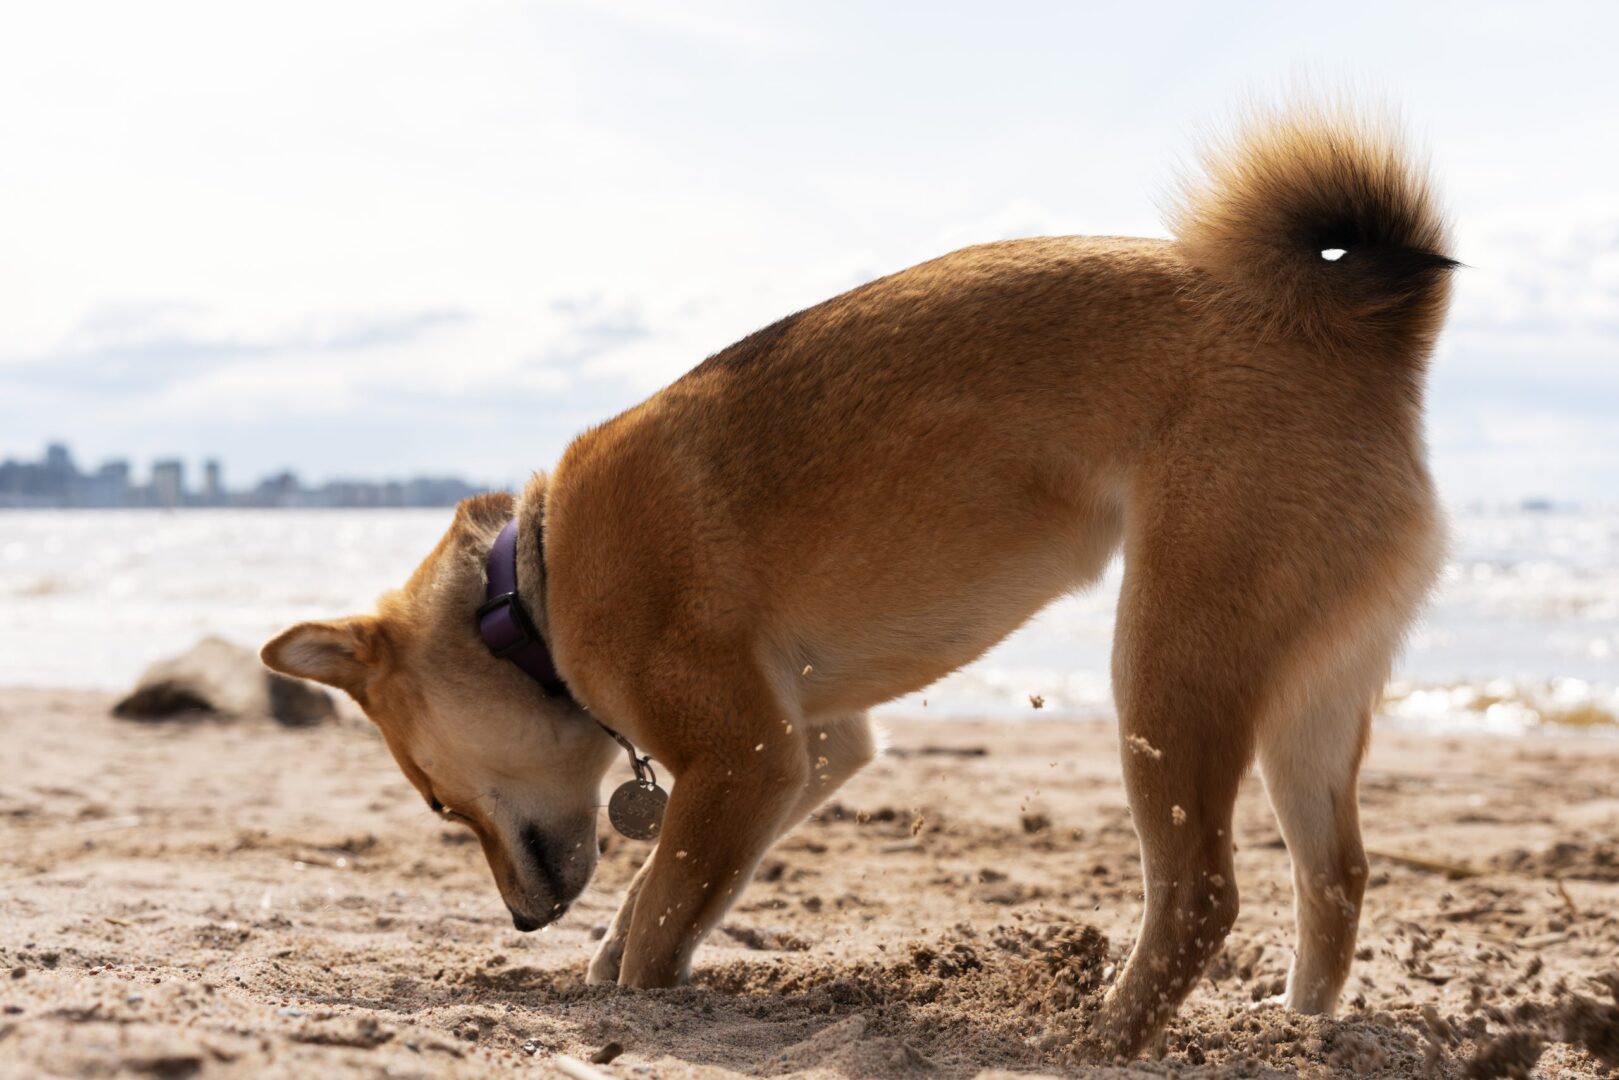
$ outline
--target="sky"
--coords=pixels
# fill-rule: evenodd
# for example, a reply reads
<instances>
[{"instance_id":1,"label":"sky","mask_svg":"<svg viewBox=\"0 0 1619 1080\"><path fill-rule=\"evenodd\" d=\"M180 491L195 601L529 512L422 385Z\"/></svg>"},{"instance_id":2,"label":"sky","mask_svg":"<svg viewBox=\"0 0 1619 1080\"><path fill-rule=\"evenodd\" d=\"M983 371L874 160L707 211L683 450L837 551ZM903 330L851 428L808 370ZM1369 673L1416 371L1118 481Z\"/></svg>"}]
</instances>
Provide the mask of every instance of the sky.
<instances>
[{"instance_id":1,"label":"sky","mask_svg":"<svg viewBox=\"0 0 1619 1080\"><path fill-rule=\"evenodd\" d=\"M1457 227L1458 295L1429 383L1429 438L1441 490L1454 502L1548 498L1613 502L1619 495L1619 71L1619 4L1184 4L579 2L55 2L4 5L0 36L0 455L38 456L48 438L69 441L83 466L111 456L221 458L233 486L286 467L311 480L452 473L507 484L554 463L571 436L637 401L749 330L871 278L971 242L1042 233L1164 234L1159 207L1202 132L1221 130L1239 106L1313 85L1395 105L1430 158Z\"/></svg>"}]
</instances>

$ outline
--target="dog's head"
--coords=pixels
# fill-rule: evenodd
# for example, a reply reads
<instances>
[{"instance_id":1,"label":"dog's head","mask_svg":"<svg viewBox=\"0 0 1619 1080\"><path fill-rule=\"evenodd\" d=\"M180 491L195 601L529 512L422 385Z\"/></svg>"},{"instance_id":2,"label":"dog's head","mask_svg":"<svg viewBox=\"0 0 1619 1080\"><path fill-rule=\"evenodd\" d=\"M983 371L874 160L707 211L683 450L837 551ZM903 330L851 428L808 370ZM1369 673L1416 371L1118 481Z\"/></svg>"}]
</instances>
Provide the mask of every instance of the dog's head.
<instances>
[{"instance_id":1,"label":"dog's head","mask_svg":"<svg viewBox=\"0 0 1619 1080\"><path fill-rule=\"evenodd\" d=\"M532 931L557 919L584 888L595 866L598 787L617 749L601 728L571 701L545 697L537 685L513 665L488 653L475 628L473 615L485 596L484 561L491 543L515 509L510 495L489 495L463 501L448 532L400 591L383 596L375 613L293 626L263 646L262 661L277 672L321 682L349 693L376 725L402 770L435 812L468 826L477 836L517 929Z\"/></svg>"}]
</instances>

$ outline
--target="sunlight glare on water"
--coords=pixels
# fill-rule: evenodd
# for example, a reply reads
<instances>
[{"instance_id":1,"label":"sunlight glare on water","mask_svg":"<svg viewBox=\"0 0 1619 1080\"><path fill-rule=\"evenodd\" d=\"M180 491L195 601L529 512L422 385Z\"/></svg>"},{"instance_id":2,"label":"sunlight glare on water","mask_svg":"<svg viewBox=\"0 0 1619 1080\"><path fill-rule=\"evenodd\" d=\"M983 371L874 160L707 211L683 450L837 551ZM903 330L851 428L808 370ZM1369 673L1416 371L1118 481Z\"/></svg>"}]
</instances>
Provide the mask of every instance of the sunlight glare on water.
<instances>
[{"instance_id":1,"label":"sunlight glare on water","mask_svg":"<svg viewBox=\"0 0 1619 1080\"><path fill-rule=\"evenodd\" d=\"M293 622L366 611L383 591L398 587L448 526L451 510L109 512L15 511L0 513L0 685L124 689L149 662L186 649L207 634L255 646ZM1453 513L1451 558L1429 609L1410 637L1383 710L1395 722L1429 728L1517 731L1542 724L1612 727L1619 706L1619 511L1552 512L1469 510ZM1116 561L1093 591L1056 602L982 659L924 691L884 707L887 712L946 716L1085 717L1111 713L1108 672L1114 609L1122 570ZM1043 696L1046 706L1035 715L1029 695Z\"/></svg>"}]
</instances>

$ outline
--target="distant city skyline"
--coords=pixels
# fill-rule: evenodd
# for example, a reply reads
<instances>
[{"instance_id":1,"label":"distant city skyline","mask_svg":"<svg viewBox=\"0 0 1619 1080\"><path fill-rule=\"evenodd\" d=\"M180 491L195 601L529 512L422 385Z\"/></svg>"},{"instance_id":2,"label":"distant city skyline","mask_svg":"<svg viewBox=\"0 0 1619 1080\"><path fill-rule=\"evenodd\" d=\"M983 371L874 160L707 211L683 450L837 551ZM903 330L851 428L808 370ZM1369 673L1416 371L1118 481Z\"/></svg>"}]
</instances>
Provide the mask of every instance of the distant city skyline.
<instances>
[{"instance_id":1,"label":"distant city skyline","mask_svg":"<svg viewBox=\"0 0 1619 1080\"><path fill-rule=\"evenodd\" d=\"M217 458L203 459L200 486L189 485L185 460L171 457L152 460L143 483L127 457L110 457L88 472L80 468L66 442L51 442L39 460L8 458L0 461L0 509L242 508L386 508L450 506L469 496L496 488L472 484L453 476L371 480L361 479L328 480L314 487L306 486L293 471L284 470L262 478L250 488L232 490L225 484L223 463Z\"/></svg>"}]
</instances>

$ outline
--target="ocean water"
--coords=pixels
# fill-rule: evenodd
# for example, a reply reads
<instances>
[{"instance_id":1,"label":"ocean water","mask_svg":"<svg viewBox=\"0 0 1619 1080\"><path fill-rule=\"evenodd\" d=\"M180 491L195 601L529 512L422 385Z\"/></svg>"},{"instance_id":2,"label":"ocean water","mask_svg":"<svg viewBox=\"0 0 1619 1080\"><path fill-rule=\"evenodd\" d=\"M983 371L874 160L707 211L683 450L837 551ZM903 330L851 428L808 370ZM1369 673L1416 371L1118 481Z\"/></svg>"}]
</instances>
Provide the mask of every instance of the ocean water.
<instances>
[{"instance_id":1,"label":"ocean water","mask_svg":"<svg viewBox=\"0 0 1619 1080\"><path fill-rule=\"evenodd\" d=\"M152 661L184 649L208 633L255 645L294 621L365 611L378 594L399 584L438 538L449 519L449 510L266 511L198 510L173 513L150 511L0 511L0 685L124 689ZM1542 727L1619 727L1619 510L1498 510L1471 508L1452 511L1452 555L1435 596L1401 656L1383 708L1384 722L1425 728L1513 732ZM1111 710L1108 670L1112 625L1121 571L1116 561L1094 590L1055 603L980 660L926 690L884 707L892 713L1006 717L1107 715ZM1030 695L1043 698L1043 712L1034 713Z\"/></svg>"}]
</instances>

